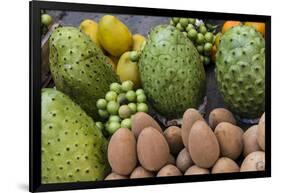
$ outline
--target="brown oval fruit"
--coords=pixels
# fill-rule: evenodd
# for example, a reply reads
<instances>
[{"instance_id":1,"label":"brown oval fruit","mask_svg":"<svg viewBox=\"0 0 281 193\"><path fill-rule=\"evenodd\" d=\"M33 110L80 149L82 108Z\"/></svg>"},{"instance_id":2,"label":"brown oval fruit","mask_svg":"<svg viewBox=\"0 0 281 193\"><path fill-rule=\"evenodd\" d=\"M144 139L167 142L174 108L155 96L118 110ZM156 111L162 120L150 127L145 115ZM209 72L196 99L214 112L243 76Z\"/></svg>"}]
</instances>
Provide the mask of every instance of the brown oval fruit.
<instances>
[{"instance_id":1,"label":"brown oval fruit","mask_svg":"<svg viewBox=\"0 0 281 193\"><path fill-rule=\"evenodd\" d=\"M190 155L187 151L186 148L183 148L178 155L176 162L176 165L178 169L180 169L181 172L185 172L192 164L193 166L193 162Z\"/></svg>"},{"instance_id":2,"label":"brown oval fruit","mask_svg":"<svg viewBox=\"0 0 281 193\"><path fill-rule=\"evenodd\" d=\"M265 113L264 113L261 118L258 125L257 138L258 143L260 147L264 152L265 150Z\"/></svg>"},{"instance_id":3,"label":"brown oval fruit","mask_svg":"<svg viewBox=\"0 0 281 193\"><path fill-rule=\"evenodd\" d=\"M182 140L184 145L189 152L188 144L189 136L191 128L193 125L197 120L201 120L204 121L203 117L201 115L196 109L190 108L186 110L183 116L182 128L181 130Z\"/></svg>"},{"instance_id":4,"label":"brown oval fruit","mask_svg":"<svg viewBox=\"0 0 281 193\"><path fill-rule=\"evenodd\" d=\"M130 176L131 179L138 178L143 178L154 177L154 174L151 172L147 170L140 166L138 166L138 167L134 169Z\"/></svg>"},{"instance_id":5,"label":"brown oval fruit","mask_svg":"<svg viewBox=\"0 0 281 193\"><path fill-rule=\"evenodd\" d=\"M212 167L219 157L220 153L219 143L218 142L211 128L207 125L205 121L201 121L199 120L194 123L191 129L189 137L189 149L190 155L194 163L198 166L204 168L208 168Z\"/></svg>"},{"instance_id":6,"label":"brown oval fruit","mask_svg":"<svg viewBox=\"0 0 281 193\"><path fill-rule=\"evenodd\" d=\"M110 173L104 180L115 180L128 179L128 177L126 176L120 175L113 172L114 173Z\"/></svg>"},{"instance_id":7,"label":"brown oval fruit","mask_svg":"<svg viewBox=\"0 0 281 193\"><path fill-rule=\"evenodd\" d=\"M210 173L208 169L204 168L201 168L195 165L194 165L189 168L187 170L184 174L185 175L197 175L208 174Z\"/></svg>"},{"instance_id":8,"label":"brown oval fruit","mask_svg":"<svg viewBox=\"0 0 281 193\"><path fill-rule=\"evenodd\" d=\"M136 166L137 162L136 144L136 140L134 135L129 129L125 128L120 128L113 134L109 142L108 149L108 160L111 167L114 172L121 175L127 175L131 173Z\"/></svg>"},{"instance_id":9,"label":"brown oval fruit","mask_svg":"<svg viewBox=\"0 0 281 193\"><path fill-rule=\"evenodd\" d=\"M181 128L180 128L176 126L170 126L164 131L164 135L169 145L170 151L173 155L177 155L181 150L184 146L182 141L181 132Z\"/></svg>"},{"instance_id":10,"label":"brown oval fruit","mask_svg":"<svg viewBox=\"0 0 281 193\"><path fill-rule=\"evenodd\" d=\"M236 125L236 121L232 113L228 110L224 108L217 108L213 110L212 110L209 115L209 124L212 129L216 129L215 128L219 123L224 122L228 122L234 125Z\"/></svg>"},{"instance_id":11,"label":"brown oval fruit","mask_svg":"<svg viewBox=\"0 0 281 193\"><path fill-rule=\"evenodd\" d=\"M231 158L233 160L237 159L242 152L243 150L243 142L242 138L243 134L243 130L241 128L230 123L224 122L223 122L217 125L214 132L218 140L220 147L221 154L222 156Z\"/></svg>"},{"instance_id":12,"label":"brown oval fruit","mask_svg":"<svg viewBox=\"0 0 281 193\"><path fill-rule=\"evenodd\" d=\"M143 112L139 112L134 115L133 114L132 121L132 131L136 137L137 138L142 130L147 127L152 127L162 132L162 130L158 123L149 115Z\"/></svg>"},{"instance_id":13,"label":"brown oval fruit","mask_svg":"<svg viewBox=\"0 0 281 193\"><path fill-rule=\"evenodd\" d=\"M220 158L219 158L215 164L212 169L212 173L228 173L239 172L240 170L239 166L231 159L226 157L222 157Z\"/></svg>"},{"instance_id":14,"label":"brown oval fruit","mask_svg":"<svg viewBox=\"0 0 281 193\"><path fill-rule=\"evenodd\" d=\"M248 154L249 154L253 152L261 150L261 149L258 144L257 139L257 137L258 125L253 125L244 132L243 137L243 144L244 148L243 149L243 154L245 158Z\"/></svg>"},{"instance_id":15,"label":"brown oval fruit","mask_svg":"<svg viewBox=\"0 0 281 193\"><path fill-rule=\"evenodd\" d=\"M157 177L172 176L181 176L182 174L178 168L176 166L172 165L167 165L162 168L161 169L157 174Z\"/></svg>"},{"instance_id":16,"label":"brown oval fruit","mask_svg":"<svg viewBox=\"0 0 281 193\"><path fill-rule=\"evenodd\" d=\"M139 160L140 164L146 169L150 171L157 171L161 168L167 163L169 156L170 153L168 144L163 135L158 130L151 127L148 127L142 130L142 131L139 135L137 143L137 153Z\"/></svg>"},{"instance_id":17,"label":"brown oval fruit","mask_svg":"<svg viewBox=\"0 0 281 193\"><path fill-rule=\"evenodd\" d=\"M251 153L244 159L240 168L240 172L253 171L261 171L265 170L265 153L261 151L256 151Z\"/></svg>"}]
</instances>

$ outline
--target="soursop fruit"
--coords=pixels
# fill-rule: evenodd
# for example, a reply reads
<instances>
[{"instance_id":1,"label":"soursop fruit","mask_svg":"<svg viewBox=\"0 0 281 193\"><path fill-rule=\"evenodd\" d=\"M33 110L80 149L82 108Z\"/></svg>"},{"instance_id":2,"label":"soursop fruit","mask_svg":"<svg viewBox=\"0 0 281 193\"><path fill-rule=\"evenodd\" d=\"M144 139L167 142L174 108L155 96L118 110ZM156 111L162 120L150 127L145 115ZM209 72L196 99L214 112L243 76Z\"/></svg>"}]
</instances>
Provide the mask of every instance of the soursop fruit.
<instances>
[{"instance_id":1,"label":"soursop fruit","mask_svg":"<svg viewBox=\"0 0 281 193\"><path fill-rule=\"evenodd\" d=\"M159 25L151 30L147 41L140 55L139 64L140 75L143 88L154 108L163 116L167 118L180 118L187 108L197 108L202 103L205 92L205 73L203 65L198 52L191 41L186 37L176 28L170 25Z\"/></svg>"},{"instance_id":2,"label":"soursop fruit","mask_svg":"<svg viewBox=\"0 0 281 193\"><path fill-rule=\"evenodd\" d=\"M96 120L99 119L98 115L98 111L96 107L96 103L98 99L103 97L107 91L109 86L113 82L117 82L118 80L117 76L112 69L110 64L108 64L106 58L99 47L86 35L77 28L73 27L58 27L52 34L49 41L50 53L50 69L57 89L63 92L69 96L87 112L91 116Z\"/></svg>"},{"instance_id":3,"label":"soursop fruit","mask_svg":"<svg viewBox=\"0 0 281 193\"><path fill-rule=\"evenodd\" d=\"M101 130L96 127L94 121L75 103L66 95L55 89L48 88L42 90L42 124L42 168L42 183L55 183L68 182L89 181L102 180L105 176L109 167L107 160L107 141L102 134Z\"/></svg>"},{"instance_id":4,"label":"soursop fruit","mask_svg":"<svg viewBox=\"0 0 281 193\"><path fill-rule=\"evenodd\" d=\"M216 56L216 76L218 87L227 106L235 113L241 117L246 118L259 118L264 110L265 100L265 41L261 34L251 27L245 26L238 26L232 28L223 35L220 42Z\"/></svg>"}]
</instances>

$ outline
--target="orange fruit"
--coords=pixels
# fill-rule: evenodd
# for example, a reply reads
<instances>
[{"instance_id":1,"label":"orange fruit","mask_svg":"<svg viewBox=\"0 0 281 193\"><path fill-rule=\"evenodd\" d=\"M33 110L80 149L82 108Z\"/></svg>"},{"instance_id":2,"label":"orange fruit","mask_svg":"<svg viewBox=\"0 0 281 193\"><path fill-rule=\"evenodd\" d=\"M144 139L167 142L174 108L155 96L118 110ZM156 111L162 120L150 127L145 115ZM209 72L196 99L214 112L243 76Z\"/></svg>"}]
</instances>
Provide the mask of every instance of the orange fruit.
<instances>
[{"instance_id":1,"label":"orange fruit","mask_svg":"<svg viewBox=\"0 0 281 193\"><path fill-rule=\"evenodd\" d=\"M223 24L222 29L222 33L224 33L230 29L231 28L235 26L238 26L243 24L239 21L227 21Z\"/></svg>"},{"instance_id":2,"label":"orange fruit","mask_svg":"<svg viewBox=\"0 0 281 193\"><path fill-rule=\"evenodd\" d=\"M252 26L253 27L258 31L264 36L265 34L265 23L259 22L245 22L244 25L248 26Z\"/></svg>"}]
</instances>

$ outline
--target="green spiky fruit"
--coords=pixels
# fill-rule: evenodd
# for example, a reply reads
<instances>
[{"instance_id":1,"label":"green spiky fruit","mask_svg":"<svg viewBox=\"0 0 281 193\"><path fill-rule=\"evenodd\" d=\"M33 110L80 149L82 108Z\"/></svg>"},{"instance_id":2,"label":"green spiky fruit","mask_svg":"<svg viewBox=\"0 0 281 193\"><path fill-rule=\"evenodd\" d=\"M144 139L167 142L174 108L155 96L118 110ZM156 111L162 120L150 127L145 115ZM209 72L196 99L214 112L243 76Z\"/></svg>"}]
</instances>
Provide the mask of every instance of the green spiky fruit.
<instances>
[{"instance_id":1,"label":"green spiky fruit","mask_svg":"<svg viewBox=\"0 0 281 193\"><path fill-rule=\"evenodd\" d=\"M106 61L106 59L99 47L94 43L83 33L78 28L72 27L59 27L51 35L49 44L50 50L50 65L51 73L57 89L63 92L69 96L86 111L88 115L92 116L94 119L98 119L98 110L95 104L99 98L103 98L111 83L118 81L117 76Z\"/></svg>"},{"instance_id":2,"label":"green spiky fruit","mask_svg":"<svg viewBox=\"0 0 281 193\"><path fill-rule=\"evenodd\" d=\"M238 26L232 28L223 35L220 42L216 56L216 77L219 89L227 106L235 113L244 118L259 118L264 110L265 96L265 41L261 34L257 32L254 28L245 26Z\"/></svg>"},{"instance_id":3,"label":"green spiky fruit","mask_svg":"<svg viewBox=\"0 0 281 193\"><path fill-rule=\"evenodd\" d=\"M102 134L101 130L97 128L93 120L75 103L66 95L57 90L48 88L42 90L42 139L42 183L55 183L68 182L89 181L102 180L105 176L107 174L108 166L106 155L107 145L107 141Z\"/></svg>"},{"instance_id":4,"label":"green spiky fruit","mask_svg":"<svg viewBox=\"0 0 281 193\"><path fill-rule=\"evenodd\" d=\"M188 108L197 108L202 102L205 92L205 71L199 55L192 42L173 26L169 25L159 25L152 29L146 44L141 54L139 62L139 67L141 79L144 91L154 107L159 113L168 118L176 118L181 117L184 111Z\"/></svg>"}]
</instances>

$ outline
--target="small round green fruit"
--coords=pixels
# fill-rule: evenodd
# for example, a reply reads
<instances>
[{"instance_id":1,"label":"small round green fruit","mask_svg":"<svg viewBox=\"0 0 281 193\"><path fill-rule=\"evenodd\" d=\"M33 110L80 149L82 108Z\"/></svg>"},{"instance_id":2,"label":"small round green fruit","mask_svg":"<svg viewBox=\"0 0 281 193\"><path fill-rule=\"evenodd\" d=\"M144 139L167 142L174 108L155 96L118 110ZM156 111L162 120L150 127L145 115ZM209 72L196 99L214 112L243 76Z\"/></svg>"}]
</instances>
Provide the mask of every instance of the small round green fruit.
<instances>
[{"instance_id":1,"label":"small round green fruit","mask_svg":"<svg viewBox=\"0 0 281 193\"><path fill-rule=\"evenodd\" d=\"M49 26L50 25L52 21L52 17L48 14L42 14L41 17L41 23L46 26Z\"/></svg>"},{"instance_id":2,"label":"small round green fruit","mask_svg":"<svg viewBox=\"0 0 281 193\"><path fill-rule=\"evenodd\" d=\"M207 31L207 29L205 25L203 24L202 23L199 27L199 32L203 34L205 34Z\"/></svg>"},{"instance_id":3,"label":"small round green fruit","mask_svg":"<svg viewBox=\"0 0 281 193\"><path fill-rule=\"evenodd\" d=\"M213 42L214 36L211 32L207 32L205 35L205 40L210 43L212 43Z\"/></svg>"},{"instance_id":4,"label":"small round green fruit","mask_svg":"<svg viewBox=\"0 0 281 193\"><path fill-rule=\"evenodd\" d=\"M188 18L180 18L179 23L180 23L182 27L186 27L188 24L189 23Z\"/></svg>"},{"instance_id":5,"label":"small round green fruit","mask_svg":"<svg viewBox=\"0 0 281 193\"><path fill-rule=\"evenodd\" d=\"M140 112L148 112L148 108L147 104L143 103L138 103L137 106L137 111Z\"/></svg>"},{"instance_id":6,"label":"small round green fruit","mask_svg":"<svg viewBox=\"0 0 281 193\"><path fill-rule=\"evenodd\" d=\"M128 106L129 107L132 114L135 114L137 110L137 105L134 103L129 103Z\"/></svg>"},{"instance_id":7,"label":"small round green fruit","mask_svg":"<svg viewBox=\"0 0 281 193\"><path fill-rule=\"evenodd\" d=\"M186 28L187 33L188 32L193 29L194 29L194 25L192 24L188 24Z\"/></svg>"},{"instance_id":8,"label":"small round green fruit","mask_svg":"<svg viewBox=\"0 0 281 193\"><path fill-rule=\"evenodd\" d=\"M132 90L134 85L132 81L131 80L127 80L123 82L122 83L122 87L123 91L128 92L126 91Z\"/></svg>"},{"instance_id":9,"label":"small round green fruit","mask_svg":"<svg viewBox=\"0 0 281 193\"><path fill-rule=\"evenodd\" d=\"M117 102L113 101L109 101L107 105L107 109L108 113L110 113L112 115L117 115L119 107L119 104Z\"/></svg>"},{"instance_id":10,"label":"small round green fruit","mask_svg":"<svg viewBox=\"0 0 281 193\"><path fill-rule=\"evenodd\" d=\"M105 99L108 101L116 101L117 97L117 93L113 91L108 91L105 96Z\"/></svg>"},{"instance_id":11,"label":"small round green fruit","mask_svg":"<svg viewBox=\"0 0 281 193\"><path fill-rule=\"evenodd\" d=\"M98 112L98 114L101 116L99 117L106 119L104 118L108 118L109 114L106 110L99 109Z\"/></svg>"},{"instance_id":12,"label":"small round green fruit","mask_svg":"<svg viewBox=\"0 0 281 193\"><path fill-rule=\"evenodd\" d=\"M119 116L115 115L112 115L110 116L108 121L111 122L120 122L121 120Z\"/></svg>"},{"instance_id":13,"label":"small round green fruit","mask_svg":"<svg viewBox=\"0 0 281 193\"><path fill-rule=\"evenodd\" d=\"M135 91L131 90L127 92L126 95L126 99L131 102L134 102L136 99L136 95Z\"/></svg>"},{"instance_id":14,"label":"small round green fruit","mask_svg":"<svg viewBox=\"0 0 281 193\"><path fill-rule=\"evenodd\" d=\"M207 42L206 44L205 42L204 49L205 52L210 52L212 48L213 45L211 43Z\"/></svg>"},{"instance_id":15,"label":"small round green fruit","mask_svg":"<svg viewBox=\"0 0 281 193\"><path fill-rule=\"evenodd\" d=\"M197 31L194 29L190 29L188 32L187 36L189 36L187 37L193 40L196 40L197 36Z\"/></svg>"},{"instance_id":16,"label":"small round green fruit","mask_svg":"<svg viewBox=\"0 0 281 193\"><path fill-rule=\"evenodd\" d=\"M197 36L196 43L199 44L199 45L204 43L205 39L204 40L204 35L202 33L198 33Z\"/></svg>"},{"instance_id":17,"label":"small round green fruit","mask_svg":"<svg viewBox=\"0 0 281 193\"><path fill-rule=\"evenodd\" d=\"M108 126L107 131L110 132L108 133L112 135L113 134L118 130L121 126L119 122L110 122Z\"/></svg>"},{"instance_id":18,"label":"small round green fruit","mask_svg":"<svg viewBox=\"0 0 281 193\"><path fill-rule=\"evenodd\" d=\"M132 122L130 118L128 118L124 119L121 123L121 127L123 128L126 128L131 129L132 123Z\"/></svg>"},{"instance_id":19,"label":"small round green fruit","mask_svg":"<svg viewBox=\"0 0 281 193\"><path fill-rule=\"evenodd\" d=\"M127 106L129 105L123 105L119 108L118 112L119 116L124 119L125 118L126 118L130 117L131 113L131 111L129 107Z\"/></svg>"},{"instance_id":20,"label":"small round green fruit","mask_svg":"<svg viewBox=\"0 0 281 193\"><path fill-rule=\"evenodd\" d=\"M136 92L137 95L142 94L144 94L144 90L142 89L137 89Z\"/></svg>"},{"instance_id":21,"label":"small round green fruit","mask_svg":"<svg viewBox=\"0 0 281 193\"><path fill-rule=\"evenodd\" d=\"M146 102L146 96L143 94L139 94L141 95L137 95L137 101L138 103L142 103Z\"/></svg>"},{"instance_id":22,"label":"small round green fruit","mask_svg":"<svg viewBox=\"0 0 281 193\"><path fill-rule=\"evenodd\" d=\"M105 110L107 105L107 101L104 99L99 99L96 104L97 108L100 109Z\"/></svg>"},{"instance_id":23,"label":"small round green fruit","mask_svg":"<svg viewBox=\"0 0 281 193\"><path fill-rule=\"evenodd\" d=\"M118 94L120 94L122 92L122 88L120 84L116 82L114 82L110 84L110 91L113 91L117 93Z\"/></svg>"}]
</instances>

